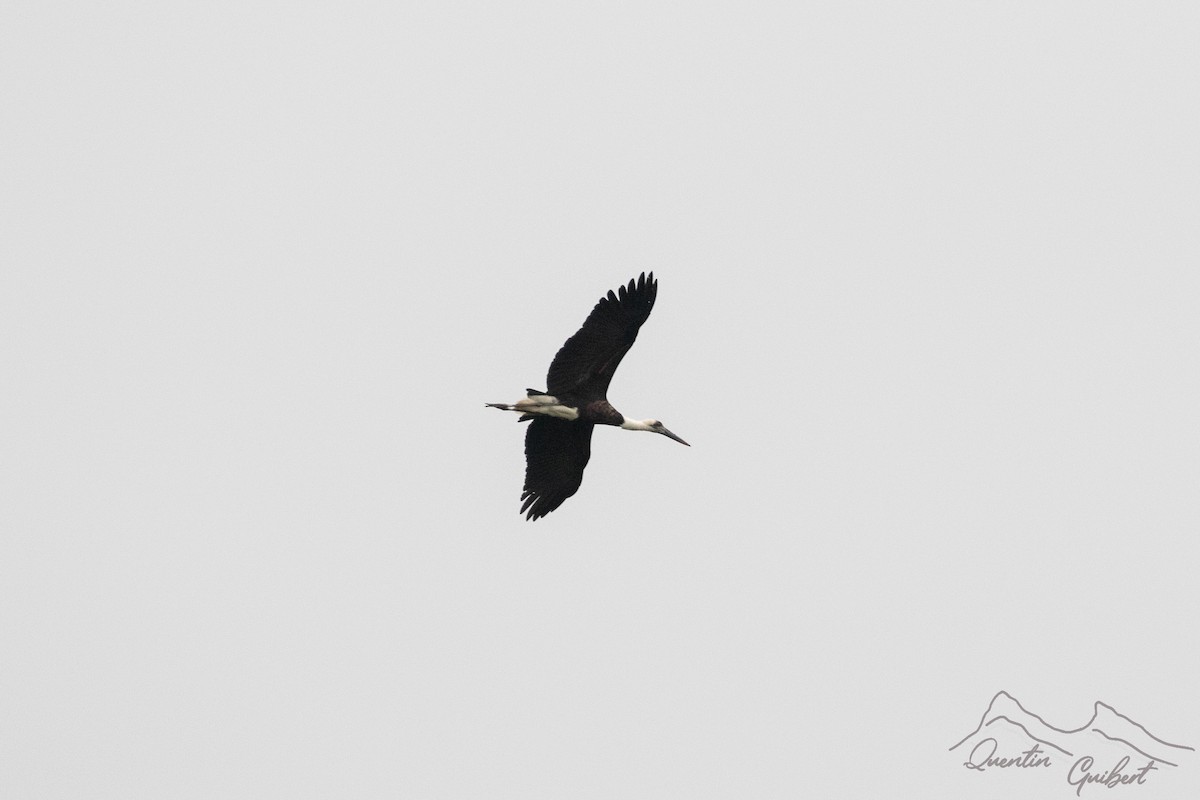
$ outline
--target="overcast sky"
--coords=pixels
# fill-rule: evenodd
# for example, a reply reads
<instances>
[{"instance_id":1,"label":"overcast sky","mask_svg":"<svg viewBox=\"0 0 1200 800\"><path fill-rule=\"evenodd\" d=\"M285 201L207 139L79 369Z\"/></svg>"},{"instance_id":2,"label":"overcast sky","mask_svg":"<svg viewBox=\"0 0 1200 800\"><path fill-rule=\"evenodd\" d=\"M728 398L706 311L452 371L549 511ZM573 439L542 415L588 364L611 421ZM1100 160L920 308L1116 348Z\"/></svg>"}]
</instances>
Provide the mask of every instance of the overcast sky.
<instances>
[{"instance_id":1,"label":"overcast sky","mask_svg":"<svg viewBox=\"0 0 1200 800\"><path fill-rule=\"evenodd\" d=\"M970 732L999 689L1063 729L1083 725L1100 699L1168 741L1200 747L1200 491L1200 12L1194 3L72 3L9 3L0 30L0 791L11 798L521 798L1070 797L1062 778L966 770L948 747ZM582 490L544 520L520 517L523 426L484 406L544 385L548 362L602 294L646 270L659 277L658 305L613 381L609 398L626 416L659 419L692 444L599 428ZM1120 790L1136 800L1198 796L1200 762Z\"/></svg>"}]
</instances>

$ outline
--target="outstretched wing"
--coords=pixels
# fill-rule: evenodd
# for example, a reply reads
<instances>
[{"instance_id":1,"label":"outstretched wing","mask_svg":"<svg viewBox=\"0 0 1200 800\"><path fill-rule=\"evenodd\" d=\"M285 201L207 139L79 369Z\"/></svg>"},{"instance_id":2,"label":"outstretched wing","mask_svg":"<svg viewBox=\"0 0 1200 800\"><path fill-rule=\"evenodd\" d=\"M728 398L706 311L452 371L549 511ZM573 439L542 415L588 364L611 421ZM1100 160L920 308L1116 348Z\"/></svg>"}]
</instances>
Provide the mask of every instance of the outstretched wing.
<instances>
[{"instance_id":1,"label":"outstretched wing","mask_svg":"<svg viewBox=\"0 0 1200 800\"><path fill-rule=\"evenodd\" d=\"M634 343L639 329L649 316L656 298L657 284L651 272L608 294L598 302L578 332L569 338L556 355L550 367L547 380L549 395L586 394L597 398L605 396L611 378L624 355Z\"/></svg>"},{"instance_id":2,"label":"outstretched wing","mask_svg":"<svg viewBox=\"0 0 1200 800\"><path fill-rule=\"evenodd\" d=\"M527 520L535 520L553 511L577 491L581 484L584 470L590 457L590 442L594 425L590 423L568 421L554 417L539 416L530 422L526 432L525 448L526 458L526 476L522 500L521 513L526 513Z\"/></svg>"}]
</instances>

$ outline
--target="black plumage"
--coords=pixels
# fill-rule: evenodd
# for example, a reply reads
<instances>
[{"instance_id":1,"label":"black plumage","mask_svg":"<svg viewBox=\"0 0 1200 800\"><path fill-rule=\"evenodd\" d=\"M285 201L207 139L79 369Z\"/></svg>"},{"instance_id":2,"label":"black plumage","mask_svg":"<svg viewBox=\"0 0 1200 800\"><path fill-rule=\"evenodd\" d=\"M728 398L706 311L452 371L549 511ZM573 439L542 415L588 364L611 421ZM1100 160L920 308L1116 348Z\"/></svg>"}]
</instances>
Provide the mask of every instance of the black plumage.
<instances>
[{"instance_id":1,"label":"black plumage","mask_svg":"<svg viewBox=\"0 0 1200 800\"><path fill-rule=\"evenodd\" d=\"M581 484L584 470L590 458L591 439L595 424L543 416L532 419L527 429L525 439L526 473L520 513L526 513L528 520L535 520L555 510L578 490Z\"/></svg>"},{"instance_id":2,"label":"black plumage","mask_svg":"<svg viewBox=\"0 0 1200 800\"><path fill-rule=\"evenodd\" d=\"M612 376L625 354L635 342L640 328L650 315L656 299L657 284L651 272L648 277L644 272L639 278L600 299L579 330L564 343L551 363L547 378L547 393L561 399L577 399L584 402L605 399Z\"/></svg>"}]
</instances>

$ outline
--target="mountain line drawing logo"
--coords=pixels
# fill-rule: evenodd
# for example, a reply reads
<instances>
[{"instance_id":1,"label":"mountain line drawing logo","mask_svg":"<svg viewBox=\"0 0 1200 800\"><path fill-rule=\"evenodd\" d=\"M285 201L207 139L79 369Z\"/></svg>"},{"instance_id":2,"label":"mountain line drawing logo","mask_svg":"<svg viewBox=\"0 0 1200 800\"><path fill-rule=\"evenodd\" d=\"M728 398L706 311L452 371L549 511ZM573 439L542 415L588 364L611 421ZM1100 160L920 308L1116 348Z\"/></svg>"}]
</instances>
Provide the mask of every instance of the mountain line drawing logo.
<instances>
[{"instance_id":1,"label":"mountain line drawing logo","mask_svg":"<svg viewBox=\"0 0 1200 800\"><path fill-rule=\"evenodd\" d=\"M975 729L949 748L964 757L963 767L978 773L1000 770L1027 770L1045 774L1062 772L1078 797L1090 785L1112 788L1124 786L1143 786L1151 782L1161 769L1177 769L1194 758L1195 748L1170 742L1156 736L1140 723L1098 700L1094 703L1092 717L1083 726L1074 729L1058 728L1027 709L1012 695L1002 690L993 697Z\"/></svg>"}]
</instances>

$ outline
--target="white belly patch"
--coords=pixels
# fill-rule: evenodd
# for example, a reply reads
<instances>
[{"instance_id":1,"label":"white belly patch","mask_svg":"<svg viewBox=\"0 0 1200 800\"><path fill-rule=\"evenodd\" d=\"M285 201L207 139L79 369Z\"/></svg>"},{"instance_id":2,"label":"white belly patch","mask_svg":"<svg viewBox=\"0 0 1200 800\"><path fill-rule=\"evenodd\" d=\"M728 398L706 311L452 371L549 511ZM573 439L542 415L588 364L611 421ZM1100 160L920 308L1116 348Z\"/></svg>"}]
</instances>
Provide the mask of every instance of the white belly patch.
<instances>
[{"instance_id":1,"label":"white belly patch","mask_svg":"<svg viewBox=\"0 0 1200 800\"><path fill-rule=\"evenodd\" d=\"M578 409L558 403L558 398L548 395L533 395L522 399L514 404L514 409L523 413L551 416L571 421L577 419L579 415Z\"/></svg>"}]
</instances>

